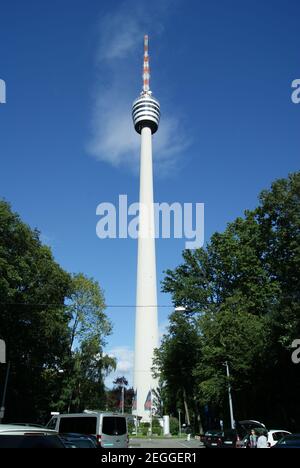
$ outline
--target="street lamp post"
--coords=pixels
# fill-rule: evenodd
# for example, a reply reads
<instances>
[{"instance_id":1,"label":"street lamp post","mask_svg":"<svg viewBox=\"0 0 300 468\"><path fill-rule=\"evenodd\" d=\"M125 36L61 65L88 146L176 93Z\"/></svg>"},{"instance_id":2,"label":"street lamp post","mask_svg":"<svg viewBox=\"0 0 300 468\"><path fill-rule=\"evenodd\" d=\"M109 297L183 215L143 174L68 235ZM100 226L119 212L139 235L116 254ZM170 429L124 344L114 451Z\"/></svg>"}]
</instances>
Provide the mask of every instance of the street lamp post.
<instances>
[{"instance_id":1,"label":"street lamp post","mask_svg":"<svg viewBox=\"0 0 300 468\"><path fill-rule=\"evenodd\" d=\"M179 421L179 437L181 437L181 409L178 409Z\"/></svg>"},{"instance_id":2,"label":"street lamp post","mask_svg":"<svg viewBox=\"0 0 300 468\"><path fill-rule=\"evenodd\" d=\"M228 383L228 389L229 407L230 411L231 427L233 430L235 427L235 425L233 413L233 408L231 391L230 378L230 372L228 362L227 360L224 365L226 366L226 371Z\"/></svg>"}]
</instances>

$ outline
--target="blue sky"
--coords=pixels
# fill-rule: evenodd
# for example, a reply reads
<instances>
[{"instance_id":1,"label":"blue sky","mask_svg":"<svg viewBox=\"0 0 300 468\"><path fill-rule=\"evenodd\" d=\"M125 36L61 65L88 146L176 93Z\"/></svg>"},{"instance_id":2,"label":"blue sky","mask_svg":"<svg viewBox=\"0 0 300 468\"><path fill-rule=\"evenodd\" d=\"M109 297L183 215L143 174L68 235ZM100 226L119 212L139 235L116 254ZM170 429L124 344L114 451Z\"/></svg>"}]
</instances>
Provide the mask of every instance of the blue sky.
<instances>
[{"instance_id":1,"label":"blue sky","mask_svg":"<svg viewBox=\"0 0 300 468\"><path fill-rule=\"evenodd\" d=\"M291 103L291 82L300 76L299 33L300 4L298 0L188 0L147 1L45 0L2 0L0 8L0 76L7 84L7 103L0 106L0 197L5 197L28 224L41 230L43 241L51 246L56 259L68 272L82 272L97 279L105 291L107 305L135 306L136 246L135 240L99 240L96 236L96 206L103 201L116 203L120 194L128 194L129 203L138 200L138 173L139 139L131 124L131 104L141 90L143 35L148 32L150 39L151 89L160 102L162 114L160 129L154 139L155 177L155 201L205 202L205 240L216 230L222 231L228 222L256 205L258 193L275 179L299 169L299 126L300 106ZM109 339L107 349L119 358L119 373L130 377L134 337L134 307L108 307L107 312L114 324L114 333ZM157 270L159 282L165 269L174 267L180 262L185 240L158 240L157 245ZM171 307L160 307L159 312L161 331L165 327ZM159 293L159 304L170 306L170 297Z\"/></svg>"}]
</instances>

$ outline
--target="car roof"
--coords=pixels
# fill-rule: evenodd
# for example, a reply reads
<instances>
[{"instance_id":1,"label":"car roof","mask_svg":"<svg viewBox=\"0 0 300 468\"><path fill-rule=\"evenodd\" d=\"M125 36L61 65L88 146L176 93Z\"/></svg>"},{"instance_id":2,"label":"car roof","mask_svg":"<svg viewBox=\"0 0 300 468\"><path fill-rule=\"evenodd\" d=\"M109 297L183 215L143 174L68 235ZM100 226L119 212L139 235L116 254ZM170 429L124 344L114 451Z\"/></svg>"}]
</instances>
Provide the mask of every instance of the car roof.
<instances>
[{"instance_id":1,"label":"car roof","mask_svg":"<svg viewBox=\"0 0 300 468\"><path fill-rule=\"evenodd\" d=\"M248 424L246 425L251 424L259 424L261 426L265 427L265 426L262 422L255 420L242 420L237 422L242 425Z\"/></svg>"},{"instance_id":2,"label":"car roof","mask_svg":"<svg viewBox=\"0 0 300 468\"><path fill-rule=\"evenodd\" d=\"M108 412L94 411L87 411L89 412L77 413L63 413L55 415L52 416L53 420L54 418L67 417L95 417L100 415L104 416L119 417L126 418L126 416L119 413Z\"/></svg>"},{"instance_id":3,"label":"car roof","mask_svg":"<svg viewBox=\"0 0 300 468\"><path fill-rule=\"evenodd\" d=\"M21 435L25 433L32 433L43 434L56 435L57 433L56 431L52 430L42 427L31 426L25 425L24 426L11 424L0 424L0 434L10 434Z\"/></svg>"},{"instance_id":4,"label":"car roof","mask_svg":"<svg viewBox=\"0 0 300 468\"><path fill-rule=\"evenodd\" d=\"M286 434L291 434L291 432L287 430L283 429L272 429L268 430L268 433L283 432L288 433Z\"/></svg>"}]
</instances>

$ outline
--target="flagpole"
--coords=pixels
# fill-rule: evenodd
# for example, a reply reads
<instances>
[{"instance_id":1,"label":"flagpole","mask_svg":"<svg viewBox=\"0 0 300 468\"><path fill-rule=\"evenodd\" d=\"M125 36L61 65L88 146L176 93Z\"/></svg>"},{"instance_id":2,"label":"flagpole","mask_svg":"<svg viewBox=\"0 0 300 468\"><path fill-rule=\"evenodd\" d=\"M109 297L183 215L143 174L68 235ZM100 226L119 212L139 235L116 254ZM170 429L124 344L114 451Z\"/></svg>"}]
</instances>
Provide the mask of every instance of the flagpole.
<instances>
[{"instance_id":1,"label":"flagpole","mask_svg":"<svg viewBox=\"0 0 300 468\"><path fill-rule=\"evenodd\" d=\"M152 388L150 388L150 400L151 404L150 409L150 435L152 438Z\"/></svg>"},{"instance_id":2,"label":"flagpole","mask_svg":"<svg viewBox=\"0 0 300 468\"><path fill-rule=\"evenodd\" d=\"M138 419L137 408L136 410L135 425L136 437L138 434L137 435L138 428Z\"/></svg>"},{"instance_id":3,"label":"flagpole","mask_svg":"<svg viewBox=\"0 0 300 468\"><path fill-rule=\"evenodd\" d=\"M122 401L121 399L122 407L122 414L124 414L124 385L122 385Z\"/></svg>"},{"instance_id":4,"label":"flagpole","mask_svg":"<svg viewBox=\"0 0 300 468\"><path fill-rule=\"evenodd\" d=\"M133 398L134 403L135 407L133 408L135 411L135 429L136 435L137 437L138 425L138 417L137 400L137 390L135 390Z\"/></svg>"}]
</instances>

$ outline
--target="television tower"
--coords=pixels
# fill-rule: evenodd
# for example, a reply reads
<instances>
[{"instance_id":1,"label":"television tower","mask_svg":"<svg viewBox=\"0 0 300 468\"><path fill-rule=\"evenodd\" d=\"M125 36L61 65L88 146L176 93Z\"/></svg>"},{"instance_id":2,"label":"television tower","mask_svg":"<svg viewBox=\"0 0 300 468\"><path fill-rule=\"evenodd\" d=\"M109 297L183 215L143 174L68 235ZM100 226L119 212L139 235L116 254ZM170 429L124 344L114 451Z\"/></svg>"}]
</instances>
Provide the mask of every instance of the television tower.
<instances>
[{"instance_id":1,"label":"television tower","mask_svg":"<svg viewBox=\"0 0 300 468\"><path fill-rule=\"evenodd\" d=\"M136 309L135 338L134 379L134 388L136 392L136 414L143 417L143 421L149 421L151 417L150 411L144 409L145 402L150 391L158 386L154 378L153 380L151 369L153 365L153 350L158 347L157 283L156 278L155 230L153 195L152 135L157 131L160 117L160 104L152 95L149 85L150 74L148 48L148 36L144 35L144 43L143 84L141 95L133 102L132 115L135 129L141 136L140 171L140 197L138 245L137 280Z\"/></svg>"}]
</instances>

